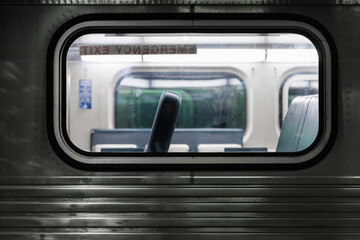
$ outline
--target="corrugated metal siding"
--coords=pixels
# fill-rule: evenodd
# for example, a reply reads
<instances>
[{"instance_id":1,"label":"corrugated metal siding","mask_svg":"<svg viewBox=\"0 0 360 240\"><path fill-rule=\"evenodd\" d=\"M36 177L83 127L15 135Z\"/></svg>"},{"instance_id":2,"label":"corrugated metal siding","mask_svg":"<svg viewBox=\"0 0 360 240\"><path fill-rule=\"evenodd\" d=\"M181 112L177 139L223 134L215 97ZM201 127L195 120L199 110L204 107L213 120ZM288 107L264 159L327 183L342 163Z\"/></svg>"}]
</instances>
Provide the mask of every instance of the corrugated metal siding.
<instances>
[{"instance_id":1,"label":"corrugated metal siding","mask_svg":"<svg viewBox=\"0 0 360 240\"><path fill-rule=\"evenodd\" d=\"M307 178L281 177L277 178L265 177L198 177L182 176L165 177L137 176L110 177L24 178L2 178L0 188L0 239L7 239L316 239L360 239L360 181L356 178ZM228 182L225 186L224 181Z\"/></svg>"},{"instance_id":2,"label":"corrugated metal siding","mask_svg":"<svg viewBox=\"0 0 360 240\"><path fill-rule=\"evenodd\" d=\"M198 5L355 5L360 4L360 0L295 0L30 0L2 0L2 4L15 4L38 5L140 5L138 4L145 5Z\"/></svg>"}]
</instances>

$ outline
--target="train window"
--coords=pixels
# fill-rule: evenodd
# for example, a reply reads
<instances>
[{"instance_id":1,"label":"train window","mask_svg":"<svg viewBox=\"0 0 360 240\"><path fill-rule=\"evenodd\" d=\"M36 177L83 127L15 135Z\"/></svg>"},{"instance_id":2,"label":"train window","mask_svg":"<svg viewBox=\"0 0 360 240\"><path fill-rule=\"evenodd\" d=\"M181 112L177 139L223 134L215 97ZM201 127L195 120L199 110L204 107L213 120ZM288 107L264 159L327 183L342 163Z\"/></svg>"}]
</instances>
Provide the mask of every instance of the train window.
<instances>
[{"instance_id":1,"label":"train window","mask_svg":"<svg viewBox=\"0 0 360 240\"><path fill-rule=\"evenodd\" d=\"M144 150L147 144L149 131L152 127L161 95L167 91L172 91L181 95L181 106L176 123L176 127L173 134L169 151L174 152L196 152L199 144L212 144L213 148L208 151L223 151L227 147L226 142L232 142L241 148L242 140L241 134L245 131L246 117L246 89L243 80L237 75L227 72L219 72L226 69L219 68L218 72L213 72L206 68L188 69L172 67L166 71L159 69L144 69L140 72L134 72L127 74L118 81L115 88L115 129L120 133L132 131L132 136L127 138L126 142L118 140L125 144L132 143ZM96 136L97 132L94 132L92 147L98 144ZM187 148L172 148L179 144L185 144ZM215 134L219 132L216 139L210 139L211 134ZM236 136L237 141L229 138ZM123 148L118 151L125 151ZM138 134L140 130L142 135Z\"/></svg>"},{"instance_id":2,"label":"train window","mask_svg":"<svg viewBox=\"0 0 360 240\"><path fill-rule=\"evenodd\" d=\"M59 64L62 75L59 90L61 100L58 104L61 110L59 126L62 130L61 136L69 147L84 155L101 159L102 163L134 162L144 162L141 157L165 156L180 156L184 157L179 163L191 163L193 156L205 157L204 162L217 162L210 156L229 156L223 161L236 163L260 152L265 156L287 153L301 153L314 143L321 129L321 112L325 89L321 90L325 80L323 75L319 75L324 69L320 63L319 41L308 35L276 28L264 31L259 26L259 32L249 31L210 31L206 28L199 30L176 31L162 28L148 29L144 32L115 27L103 29L97 26L96 31L83 30L64 38L65 44L60 49L62 60ZM162 160L153 160L158 163ZM279 115L281 123L279 127Z\"/></svg>"},{"instance_id":3,"label":"train window","mask_svg":"<svg viewBox=\"0 0 360 240\"><path fill-rule=\"evenodd\" d=\"M286 116L288 109L295 98L300 96L315 95L319 93L319 87L318 74L315 68L314 71L304 72L300 72L294 73L289 76L285 77L280 88L279 102L280 112L280 127L282 123Z\"/></svg>"},{"instance_id":4,"label":"train window","mask_svg":"<svg viewBox=\"0 0 360 240\"><path fill-rule=\"evenodd\" d=\"M301 80L293 83L289 86L288 95L288 105L289 107L292 101L293 101L295 97L301 96L318 94L318 81L314 80Z\"/></svg>"},{"instance_id":5,"label":"train window","mask_svg":"<svg viewBox=\"0 0 360 240\"><path fill-rule=\"evenodd\" d=\"M195 132L200 129L240 129L244 130L246 121L246 90L244 82L239 76L226 72L208 72L195 71L192 69L187 70L174 68L165 72L159 70L157 71L134 72L123 77L117 82L115 89L115 129L132 128L139 129L143 128L148 129L152 128L154 118L160 97L164 92L169 90L177 92L181 95L181 107L176 125L176 129L187 129ZM204 136L200 136L199 143L204 143L207 141ZM182 140L184 144L187 141Z\"/></svg>"}]
</instances>

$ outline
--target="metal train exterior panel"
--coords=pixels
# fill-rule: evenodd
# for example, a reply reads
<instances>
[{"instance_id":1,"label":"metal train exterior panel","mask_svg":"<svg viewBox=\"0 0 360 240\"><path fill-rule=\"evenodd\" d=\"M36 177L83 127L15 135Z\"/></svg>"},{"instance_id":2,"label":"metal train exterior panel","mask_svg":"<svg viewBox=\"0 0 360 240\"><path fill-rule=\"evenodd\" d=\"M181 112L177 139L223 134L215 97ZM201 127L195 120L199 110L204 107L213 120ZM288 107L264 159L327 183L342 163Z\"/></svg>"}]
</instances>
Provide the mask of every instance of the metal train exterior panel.
<instances>
[{"instance_id":1,"label":"metal train exterior panel","mask_svg":"<svg viewBox=\"0 0 360 240\"><path fill-rule=\"evenodd\" d=\"M0 238L8 240L27 239L107 239L210 239L257 239L298 239L360 239L360 168L359 157L360 113L359 109L360 95L360 1L354 1L230 1L95 1L4 1L0 6L0 109ZM245 167L241 165L225 169L214 167L197 168L192 166L166 167L155 165L129 168L118 166L113 168L87 167L69 162L68 157L59 150L52 134L52 95L51 52L53 41L57 39L59 30L76 19L98 16L99 20L118 18L135 20L150 16L149 21L176 17L190 19L194 16L206 16L209 20L227 17L243 19L252 16L262 18L278 16L285 19L290 15L302 19L310 19L329 33L333 46L334 73L332 98L332 107L335 113L331 125L333 136L324 152L318 155L315 162L286 168L280 164ZM215 156L219 161L227 156ZM262 160L267 156L259 155Z\"/></svg>"}]
</instances>

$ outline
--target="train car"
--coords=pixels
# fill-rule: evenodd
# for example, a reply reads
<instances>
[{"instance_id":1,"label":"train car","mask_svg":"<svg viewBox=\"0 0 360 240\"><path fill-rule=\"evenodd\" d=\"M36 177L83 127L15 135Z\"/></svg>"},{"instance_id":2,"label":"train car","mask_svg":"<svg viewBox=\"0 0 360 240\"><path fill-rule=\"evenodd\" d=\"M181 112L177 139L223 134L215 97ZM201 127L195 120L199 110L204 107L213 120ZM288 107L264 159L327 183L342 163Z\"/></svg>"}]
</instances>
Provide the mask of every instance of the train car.
<instances>
[{"instance_id":1,"label":"train car","mask_svg":"<svg viewBox=\"0 0 360 240\"><path fill-rule=\"evenodd\" d=\"M359 67L360 51L360 4L359 0L337 1L289 1L151 0L18 0L0 2L0 104L1 108L0 129L0 239L12 240L25 239L53 240L64 239L172 239L227 239L287 239L360 239L360 167L357 150L360 114L356 103L360 101Z\"/></svg>"}]
</instances>

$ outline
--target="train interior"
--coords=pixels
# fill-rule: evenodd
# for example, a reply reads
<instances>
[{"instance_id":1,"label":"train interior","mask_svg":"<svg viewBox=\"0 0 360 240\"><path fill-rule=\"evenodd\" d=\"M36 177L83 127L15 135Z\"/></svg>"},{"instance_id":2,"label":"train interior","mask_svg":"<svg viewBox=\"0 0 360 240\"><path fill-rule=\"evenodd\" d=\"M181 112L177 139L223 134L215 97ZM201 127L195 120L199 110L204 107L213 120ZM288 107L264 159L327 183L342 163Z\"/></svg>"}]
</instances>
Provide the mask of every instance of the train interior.
<instances>
[{"instance_id":1,"label":"train interior","mask_svg":"<svg viewBox=\"0 0 360 240\"><path fill-rule=\"evenodd\" d=\"M318 69L319 63L318 53L313 43L307 37L293 33L233 33L229 34L203 33L133 33L115 34L92 33L81 36L73 41L66 53L66 129L70 140L79 149L90 152L144 152L144 151L189 153L212 152L299 152L309 147L316 139L319 122L319 73Z\"/></svg>"}]
</instances>

